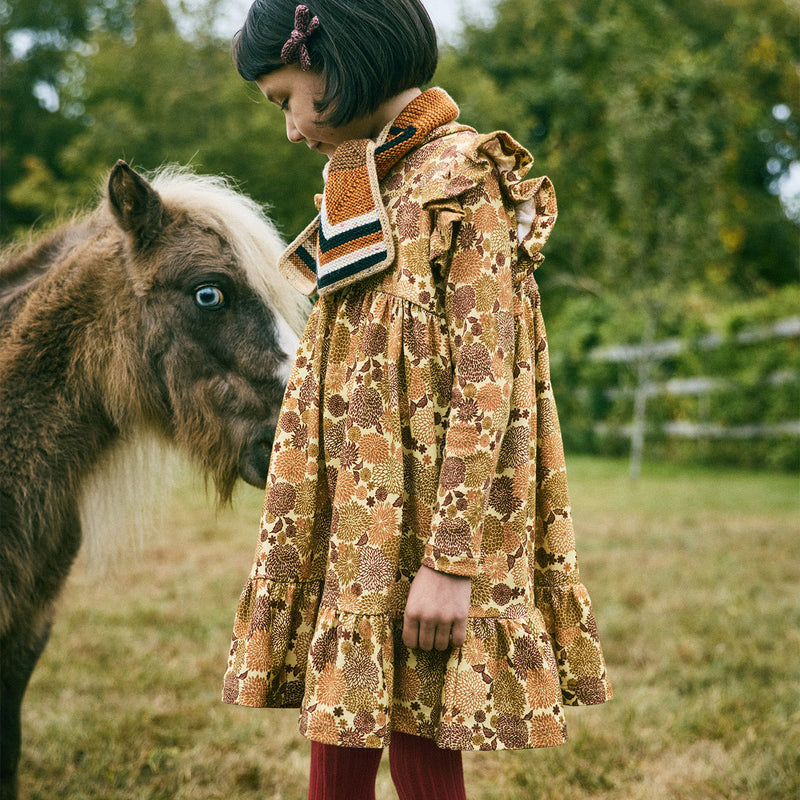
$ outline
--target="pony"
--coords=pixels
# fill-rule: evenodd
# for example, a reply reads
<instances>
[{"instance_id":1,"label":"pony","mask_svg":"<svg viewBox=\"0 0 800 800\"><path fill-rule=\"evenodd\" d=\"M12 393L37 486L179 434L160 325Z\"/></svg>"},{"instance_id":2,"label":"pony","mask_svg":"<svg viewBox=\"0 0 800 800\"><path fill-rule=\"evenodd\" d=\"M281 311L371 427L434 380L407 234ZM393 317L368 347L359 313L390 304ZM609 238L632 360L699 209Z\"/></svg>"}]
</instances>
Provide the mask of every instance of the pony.
<instances>
[{"instance_id":1,"label":"pony","mask_svg":"<svg viewBox=\"0 0 800 800\"><path fill-rule=\"evenodd\" d=\"M0 256L0 799L16 797L21 734L20 707L30 676L48 640L57 598L81 544L88 485L103 486L103 469L116 458L125 483L140 480L135 460L126 461L138 441L158 440L187 455L215 487L219 504L229 502L237 479L264 487L275 426L292 359L309 310L308 300L291 289L276 267L284 243L260 207L225 180L173 167L145 176L120 160L110 171L99 206Z\"/></svg>"}]
</instances>

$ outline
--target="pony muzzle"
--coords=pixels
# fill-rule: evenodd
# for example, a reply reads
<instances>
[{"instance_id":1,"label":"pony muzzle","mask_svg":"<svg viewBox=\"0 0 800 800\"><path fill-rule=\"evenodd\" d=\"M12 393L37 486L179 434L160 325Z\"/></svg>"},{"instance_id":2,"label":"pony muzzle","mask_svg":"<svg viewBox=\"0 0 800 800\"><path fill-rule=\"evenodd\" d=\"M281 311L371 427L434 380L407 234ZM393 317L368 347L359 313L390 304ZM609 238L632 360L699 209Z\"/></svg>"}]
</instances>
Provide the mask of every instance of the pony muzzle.
<instances>
[{"instance_id":1,"label":"pony muzzle","mask_svg":"<svg viewBox=\"0 0 800 800\"><path fill-rule=\"evenodd\" d=\"M269 425L264 427L249 445L242 451L239 461L239 474L242 479L249 484L261 488L265 488L268 474L270 459L275 432L275 425Z\"/></svg>"}]
</instances>

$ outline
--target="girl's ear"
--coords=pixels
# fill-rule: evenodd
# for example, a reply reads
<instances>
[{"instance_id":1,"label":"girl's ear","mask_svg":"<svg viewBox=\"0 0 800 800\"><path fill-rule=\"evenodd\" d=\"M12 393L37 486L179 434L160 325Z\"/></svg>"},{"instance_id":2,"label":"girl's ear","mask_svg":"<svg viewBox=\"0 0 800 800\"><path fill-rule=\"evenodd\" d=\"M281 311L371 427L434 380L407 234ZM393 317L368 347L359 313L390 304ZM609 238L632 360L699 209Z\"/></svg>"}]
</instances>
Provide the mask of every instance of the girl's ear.
<instances>
[{"instance_id":1,"label":"girl's ear","mask_svg":"<svg viewBox=\"0 0 800 800\"><path fill-rule=\"evenodd\" d=\"M160 197L150 184L124 161L120 159L111 171L108 182L108 197L113 214L122 228L132 237L134 245L143 250L155 240L163 228L164 207Z\"/></svg>"}]
</instances>

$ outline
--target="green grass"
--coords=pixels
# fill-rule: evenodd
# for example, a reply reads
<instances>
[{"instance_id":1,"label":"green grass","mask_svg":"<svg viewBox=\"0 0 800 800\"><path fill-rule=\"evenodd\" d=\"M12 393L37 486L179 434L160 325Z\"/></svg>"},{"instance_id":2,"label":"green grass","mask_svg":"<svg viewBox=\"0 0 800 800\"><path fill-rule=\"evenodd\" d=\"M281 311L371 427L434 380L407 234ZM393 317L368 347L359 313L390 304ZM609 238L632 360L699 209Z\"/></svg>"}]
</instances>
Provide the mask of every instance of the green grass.
<instances>
[{"instance_id":1,"label":"green grass","mask_svg":"<svg viewBox=\"0 0 800 800\"><path fill-rule=\"evenodd\" d=\"M570 742L562 747L539 751L464 754L469 800L581 800L588 797L621 800L786 800L800 795L800 482L792 475L648 465L637 485L628 482L625 462L577 458L568 462L582 576L592 594L616 699L601 707L566 710ZM66 589L51 641L35 673L23 707L22 799L208 800L298 800L306 796L308 744L297 732L297 712L230 707L218 702L233 613L254 550L261 497L257 490L241 490L233 511L216 514L189 482L163 511L162 533L100 575L79 562ZM395 798L385 757L378 778L378 798Z\"/></svg>"}]
</instances>

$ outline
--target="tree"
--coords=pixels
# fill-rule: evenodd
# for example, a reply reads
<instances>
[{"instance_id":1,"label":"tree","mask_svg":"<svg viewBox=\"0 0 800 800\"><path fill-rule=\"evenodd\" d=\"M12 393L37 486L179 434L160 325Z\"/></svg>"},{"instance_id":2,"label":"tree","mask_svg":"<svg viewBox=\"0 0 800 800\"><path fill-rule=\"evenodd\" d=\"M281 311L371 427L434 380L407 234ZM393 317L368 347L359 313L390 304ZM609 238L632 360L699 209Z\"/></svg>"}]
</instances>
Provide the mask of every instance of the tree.
<instances>
[{"instance_id":1,"label":"tree","mask_svg":"<svg viewBox=\"0 0 800 800\"><path fill-rule=\"evenodd\" d=\"M0 67L3 77L0 87L0 173L2 177L0 196L0 233L6 237L13 229L30 226L41 214L43 209L24 191L11 192L24 180L31 184L33 197L38 197L37 187L44 191L43 187L64 177L58 165L58 151L80 127L79 121L62 109L62 92L71 56L83 47L92 30L104 28L124 34L128 27L132 8L136 0L124 0L111 4L98 0L0 0L0 26L2 30L2 47L0 51ZM54 195L45 191L52 201Z\"/></svg>"},{"instance_id":2,"label":"tree","mask_svg":"<svg viewBox=\"0 0 800 800\"><path fill-rule=\"evenodd\" d=\"M133 0L125 26L102 25L81 28L81 37L63 41L58 53L58 110L38 109L54 126L53 142L49 144L19 136L18 150L8 155L15 168L3 171L7 183L3 195L24 211L8 221L6 233L13 227L26 227L37 217L52 217L55 200L60 200L61 211L93 199L99 183L118 158L123 158L146 170L168 164L190 165L199 172L227 174L259 202L270 204L275 220L288 236L300 230L315 212L312 195L320 189L323 160L287 142L282 119L256 91L237 76L231 60L229 43L210 30L216 0L202 6L190 39L180 33L164 0Z\"/></svg>"},{"instance_id":3,"label":"tree","mask_svg":"<svg viewBox=\"0 0 800 800\"><path fill-rule=\"evenodd\" d=\"M800 22L794 10L782 0L580 0L568 3L534 0L525 4L500 0L495 23L490 29L469 28L459 48L447 54L440 73L447 85L455 86L466 117L507 127L528 145L555 182L562 211L548 250L561 273L580 291L592 286L599 292L630 285L631 273L641 274L640 286L660 283L665 276L681 287L739 287L751 292L797 280L798 222L787 219L773 187L799 152L797 59L800 55Z\"/></svg>"},{"instance_id":4,"label":"tree","mask_svg":"<svg viewBox=\"0 0 800 800\"><path fill-rule=\"evenodd\" d=\"M574 0L534 0L525 4L501 0L491 29L468 28L461 46L447 54L440 73L446 84L454 86L467 118L508 128L533 149L539 170L553 177L559 199L559 221L547 246L548 264L537 276L544 285L560 283L571 291L548 292L548 303L559 297L566 337L584 337L576 349L585 353L598 342L598 326L574 326L577 309L585 316L587 293L597 297L594 306L619 324L606 326L614 344L632 335L642 355L631 367L635 392L631 474L637 475L643 444L646 388L656 369L648 344L681 330L683 316L700 295L726 299L765 292L796 281L800 221L787 218L774 187L798 157L800 23L794 7L780 0ZM554 368L554 379L572 386L571 376Z\"/></svg>"}]
</instances>

